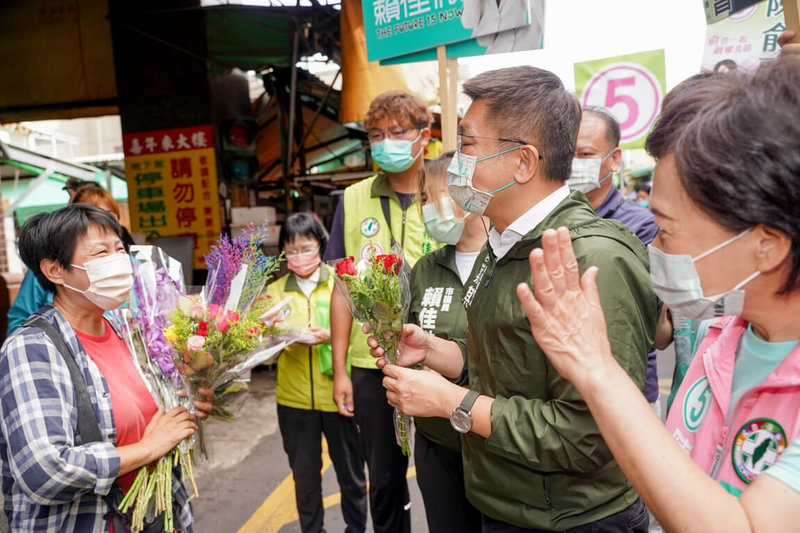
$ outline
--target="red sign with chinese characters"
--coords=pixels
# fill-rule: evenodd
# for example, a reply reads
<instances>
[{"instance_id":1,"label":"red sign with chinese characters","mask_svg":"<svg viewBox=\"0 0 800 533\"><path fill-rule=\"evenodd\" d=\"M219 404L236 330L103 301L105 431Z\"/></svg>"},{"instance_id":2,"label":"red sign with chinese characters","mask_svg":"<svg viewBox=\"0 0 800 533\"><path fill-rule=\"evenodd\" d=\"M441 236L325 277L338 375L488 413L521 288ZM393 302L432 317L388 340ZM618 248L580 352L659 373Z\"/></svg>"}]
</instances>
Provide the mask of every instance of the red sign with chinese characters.
<instances>
[{"instance_id":1,"label":"red sign with chinese characters","mask_svg":"<svg viewBox=\"0 0 800 533\"><path fill-rule=\"evenodd\" d=\"M124 134L123 138L132 230L143 233L149 238L164 236L196 235L194 262L194 268L205 268L203 258L220 234L220 218L216 166L212 127L204 125L192 127Z\"/></svg>"}]
</instances>

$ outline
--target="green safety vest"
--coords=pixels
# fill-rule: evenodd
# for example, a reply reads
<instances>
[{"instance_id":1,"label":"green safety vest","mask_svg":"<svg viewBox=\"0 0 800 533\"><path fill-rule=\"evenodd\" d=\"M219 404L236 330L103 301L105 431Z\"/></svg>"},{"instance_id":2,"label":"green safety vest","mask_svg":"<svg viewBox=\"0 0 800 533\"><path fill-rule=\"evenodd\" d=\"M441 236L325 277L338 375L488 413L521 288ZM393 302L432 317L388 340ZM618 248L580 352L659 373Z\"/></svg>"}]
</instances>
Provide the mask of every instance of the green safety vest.
<instances>
[{"instance_id":1,"label":"green safety vest","mask_svg":"<svg viewBox=\"0 0 800 533\"><path fill-rule=\"evenodd\" d=\"M332 373L326 373L331 364L330 343L325 343L312 346L297 343L286 347L277 360L277 373L276 402L281 405L297 409L337 412L337 407L333 400L333 384ZM288 295L292 296L289 306L290 313L286 320L288 325L303 328L315 326L330 329L329 317L330 299L333 289L333 276L329 267L322 264L317 286L307 298L300 288L296 276L291 272L268 285L267 294L278 301Z\"/></svg>"},{"instance_id":2,"label":"green safety vest","mask_svg":"<svg viewBox=\"0 0 800 533\"><path fill-rule=\"evenodd\" d=\"M418 198L411 202L404 211L401 206L396 194L391 188L384 172L345 188L343 201L344 215L344 237L345 255L355 257L357 261L368 256L371 246L375 248L376 254L391 253L392 236L403 249L403 255L411 268L419 258L433 250L438 249L441 245L426 233ZM354 367L375 369L375 358L369 355L366 339L358 322L354 320L350 337L349 354ZM388 198L389 216L391 220L391 231L388 227L381 203L381 197Z\"/></svg>"}]
</instances>

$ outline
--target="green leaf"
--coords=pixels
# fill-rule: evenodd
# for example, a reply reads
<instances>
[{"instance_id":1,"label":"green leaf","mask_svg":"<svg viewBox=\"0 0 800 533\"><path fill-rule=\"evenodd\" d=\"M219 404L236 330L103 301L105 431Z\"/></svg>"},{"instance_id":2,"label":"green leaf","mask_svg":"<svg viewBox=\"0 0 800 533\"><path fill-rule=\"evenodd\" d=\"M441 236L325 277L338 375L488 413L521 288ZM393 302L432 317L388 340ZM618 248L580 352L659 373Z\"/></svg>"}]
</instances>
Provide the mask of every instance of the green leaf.
<instances>
[{"instance_id":1,"label":"green leaf","mask_svg":"<svg viewBox=\"0 0 800 533\"><path fill-rule=\"evenodd\" d=\"M384 299L376 299L373 305L373 312L375 317L382 322L392 323L396 320L397 314L390 302Z\"/></svg>"},{"instance_id":2,"label":"green leaf","mask_svg":"<svg viewBox=\"0 0 800 533\"><path fill-rule=\"evenodd\" d=\"M214 358L209 352L201 350L202 351L194 352L188 365L195 371L201 371L205 369L210 368L214 363Z\"/></svg>"},{"instance_id":3,"label":"green leaf","mask_svg":"<svg viewBox=\"0 0 800 533\"><path fill-rule=\"evenodd\" d=\"M241 381L234 381L216 390L215 391L215 396L225 396L242 392L246 392L248 389L248 383Z\"/></svg>"}]
</instances>

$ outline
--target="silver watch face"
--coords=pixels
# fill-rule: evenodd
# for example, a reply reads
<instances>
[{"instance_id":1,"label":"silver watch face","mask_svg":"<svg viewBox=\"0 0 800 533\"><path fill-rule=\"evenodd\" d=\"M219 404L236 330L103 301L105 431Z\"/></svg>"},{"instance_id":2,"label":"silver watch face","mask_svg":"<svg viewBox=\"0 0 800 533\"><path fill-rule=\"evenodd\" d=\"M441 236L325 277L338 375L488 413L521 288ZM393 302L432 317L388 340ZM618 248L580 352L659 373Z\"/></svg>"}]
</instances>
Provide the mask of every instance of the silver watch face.
<instances>
[{"instance_id":1,"label":"silver watch face","mask_svg":"<svg viewBox=\"0 0 800 533\"><path fill-rule=\"evenodd\" d=\"M469 414L459 407L452 411L450 417L450 421L453 428L460 433L468 433L471 428L471 418Z\"/></svg>"}]
</instances>

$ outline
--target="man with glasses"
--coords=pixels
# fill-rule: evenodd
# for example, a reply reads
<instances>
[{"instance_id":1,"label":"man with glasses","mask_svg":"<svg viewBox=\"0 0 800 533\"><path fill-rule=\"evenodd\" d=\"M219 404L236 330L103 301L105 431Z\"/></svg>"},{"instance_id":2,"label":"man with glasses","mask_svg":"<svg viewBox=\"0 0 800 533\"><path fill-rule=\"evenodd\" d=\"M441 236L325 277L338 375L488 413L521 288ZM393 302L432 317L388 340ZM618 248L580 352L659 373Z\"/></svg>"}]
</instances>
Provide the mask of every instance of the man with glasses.
<instances>
[{"instance_id":1,"label":"man with glasses","mask_svg":"<svg viewBox=\"0 0 800 533\"><path fill-rule=\"evenodd\" d=\"M652 343L657 319L657 300L651 289L645 249L635 236L619 222L598 218L582 193L570 193L566 183L571 171L581 113L579 104L553 73L532 67L516 67L484 73L464 83L463 90L473 101L460 125L460 147L450 164L448 182L451 197L467 211L490 218L494 226L464 288L468 327L465 362L459 344L426 334L418 326L406 324L397 362L405 366L421 363L441 374L379 363L384 369L388 401L409 415L449 417L453 428L461 434L467 498L482 512L482 531L510 533L537 531L648 531L648 513L612 456L579 392L552 367L531 334L529 322L515 294L518 284L530 282L529 255L540 253L545 228L569 227L580 271L596 265L600 298L607 320L612 353L640 386L644 383L647 351ZM447 379L459 376L466 369L469 375L469 391ZM383 354L374 338L369 339L374 357Z\"/></svg>"},{"instance_id":2,"label":"man with glasses","mask_svg":"<svg viewBox=\"0 0 800 533\"><path fill-rule=\"evenodd\" d=\"M347 188L337 208L324 258L330 260L348 256L363 260L371 253L391 253L392 245L396 243L402 247L405 259L411 266L423 255L440 246L425 231L419 201L416 196L423 167L423 152L430 138L430 114L424 103L417 97L401 91L390 91L377 96L371 103L364 120L373 160L383 169L374 176ZM410 501L406 476L408 461L395 441L394 428L394 410L387 403L381 381L383 376L368 353L365 337L358 324L354 322L343 297L335 290L331 300L331 339L334 380L334 399L341 415L354 416L360 429L361 441L369 473L369 503L375 532L400 533L410 531ZM348 348L352 366L352 378L347 374L346 363Z\"/></svg>"},{"instance_id":3,"label":"man with glasses","mask_svg":"<svg viewBox=\"0 0 800 533\"><path fill-rule=\"evenodd\" d=\"M583 109L577 142L577 149L572 174L568 182L570 189L584 192L598 216L619 221L624 224L647 246L652 242L658 231L653 214L649 209L630 201L626 201L611 179L613 173L618 172L621 164L621 151L619 147L621 132L619 124L609 111L601 107L592 106ZM659 394L656 349L651 349L648 355L648 366L643 393L660 417L661 411L658 401Z\"/></svg>"}]
</instances>

